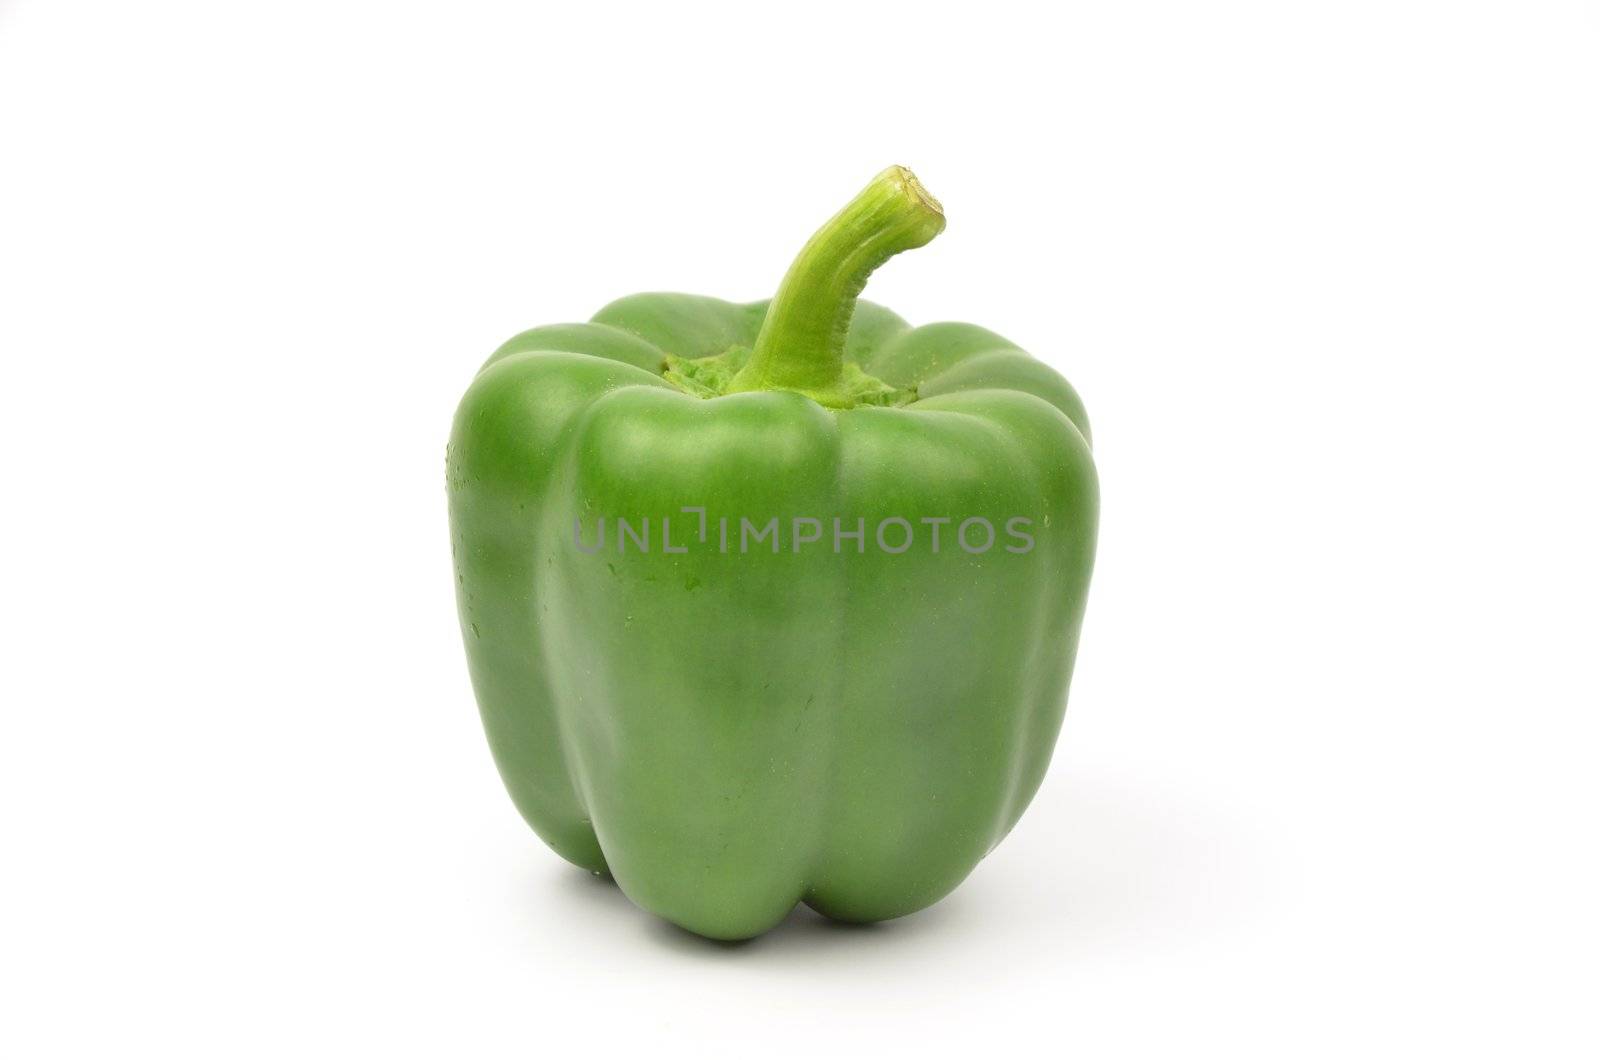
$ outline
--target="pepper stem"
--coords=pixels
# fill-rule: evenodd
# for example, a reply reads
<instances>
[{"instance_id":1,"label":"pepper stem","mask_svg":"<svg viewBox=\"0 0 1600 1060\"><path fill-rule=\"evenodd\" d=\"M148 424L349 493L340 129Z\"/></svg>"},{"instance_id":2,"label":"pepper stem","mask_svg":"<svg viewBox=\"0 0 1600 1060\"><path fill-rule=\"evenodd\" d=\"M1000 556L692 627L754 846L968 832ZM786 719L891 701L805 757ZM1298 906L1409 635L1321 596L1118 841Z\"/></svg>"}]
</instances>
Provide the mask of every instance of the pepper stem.
<instances>
[{"instance_id":1,"label":"pepper stem","mask_svg":"<svg viewBox=\"0 0 1600 1060\"><path fill-rule=\"evenodd\" d=\"M878 176L808 241L786 274L770 306L747 363L730 382L726 393L762 390L795 390L831 407L848 407L855 403L848 390L844 359L845 340L857 300L871 273L897 253L927 244L946 226L942 208L907 169L893 165Z\"/></svg>"}]
</instances>

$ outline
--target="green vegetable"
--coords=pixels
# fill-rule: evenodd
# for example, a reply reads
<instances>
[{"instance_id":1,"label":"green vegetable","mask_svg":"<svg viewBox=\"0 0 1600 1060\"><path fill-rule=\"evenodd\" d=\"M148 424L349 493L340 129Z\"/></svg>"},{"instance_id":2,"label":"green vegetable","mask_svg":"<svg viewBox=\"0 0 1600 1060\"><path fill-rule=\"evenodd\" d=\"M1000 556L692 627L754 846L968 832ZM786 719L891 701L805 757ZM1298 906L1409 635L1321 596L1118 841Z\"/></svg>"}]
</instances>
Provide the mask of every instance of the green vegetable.
<instances>
[{"instance_id":1,"label":"green vegetable","mask_svg":"<svg viewBox=\"0 0 1600 1060\"><path fill-rule=\"evenodd\" d=\"M912 913L948 894L1011 829L1041 783L1061 722L1094 553L1098 493L1083 405L1064 379L997 334L965 323L911 327L885 308L856 300L870 273L896 253L928 243L945 225L941 208L908 171L895 166L880 175L807 243L770 303L738 304L688 295L642 294L615 301L587 323L540 327L512 338L485 363L460 404L446 460L460 615L474 685L492 750L513 801L534 830L566 860L613 877L636 904L703 936L737 940L771 929L801 900L831 918L868 922Z\"/></svg>"}]
</instances>

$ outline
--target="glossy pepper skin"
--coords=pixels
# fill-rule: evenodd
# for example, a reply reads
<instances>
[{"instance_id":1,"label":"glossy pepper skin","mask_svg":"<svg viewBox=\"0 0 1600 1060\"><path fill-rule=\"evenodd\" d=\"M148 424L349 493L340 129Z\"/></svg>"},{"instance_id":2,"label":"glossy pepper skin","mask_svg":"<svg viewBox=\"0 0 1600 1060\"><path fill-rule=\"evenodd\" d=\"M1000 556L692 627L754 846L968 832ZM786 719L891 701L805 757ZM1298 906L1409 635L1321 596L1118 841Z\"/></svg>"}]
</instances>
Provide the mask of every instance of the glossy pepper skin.
<instances>
[{"instance_id":1,"label":"glossy pepper skin","mask_svg":"<svg viewBox=\"0 0 1600 1060\"><path fill-rule=\"evenodd\" d=\"M691 931L721 940L753 937L780 922L799 901L842 921L874 921L913 913L949 893L1013 826L1041 783L1061 722L1093 560L1098 496L1086 417L1076 393L1053 371L992 331L959 322L913 327L888 310L856 299L869 273L894 253L928 242L944 225L941 207L899 166L881 175L807 244L772 302L741 304L688 295L642 294L611 303L587 323L540 327L512 338L483 365L459 406L446 461L461 624L475 690L494 757L515 805L539 836L569 862L613 877L633 902ZM776 517L776 539L741 540L742 518L759 530ZM617 519L650 526L648 547L618 532ZM958 541L962 522L983 518L997 534L986 551L980 523ZM1021 518L1032 547L1005 529Z\"/></svg>"}]
</instances>

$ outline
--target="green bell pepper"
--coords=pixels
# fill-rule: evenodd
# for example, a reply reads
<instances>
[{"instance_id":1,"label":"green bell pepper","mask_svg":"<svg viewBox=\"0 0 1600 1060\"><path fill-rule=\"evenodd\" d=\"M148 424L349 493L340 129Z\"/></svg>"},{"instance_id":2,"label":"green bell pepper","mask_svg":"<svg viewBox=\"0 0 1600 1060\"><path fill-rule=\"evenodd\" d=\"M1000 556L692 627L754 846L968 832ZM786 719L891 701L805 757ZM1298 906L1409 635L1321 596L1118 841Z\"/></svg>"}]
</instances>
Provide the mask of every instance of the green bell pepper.
<instances>
[{"instance_id":1,"label":"green bell pepper","mask_svg":"<svg viewBox=\"0 0 1600 1060\"><path fill-rule=\"evenodd\" d=\"M640 294L611 303L589 322L540 327L511 338L480 370L459 406L446 459L460 619L475 691L493 755L515 805L542 840L575 865L611 875L636 904L703 936L735 940L766 932L802 901L830 918L872 922L920 910L950 892L1012 828L1040 784L1060 727L1093 560L1098 488L1082 402L1059 375L995 333L961 322L916 326L858 297L870 273L896 253L928 243L945 225L941 206L897 166L880 175L807 243L770 302L739 304L690 295Z\"/></svg>"}]
</instances>

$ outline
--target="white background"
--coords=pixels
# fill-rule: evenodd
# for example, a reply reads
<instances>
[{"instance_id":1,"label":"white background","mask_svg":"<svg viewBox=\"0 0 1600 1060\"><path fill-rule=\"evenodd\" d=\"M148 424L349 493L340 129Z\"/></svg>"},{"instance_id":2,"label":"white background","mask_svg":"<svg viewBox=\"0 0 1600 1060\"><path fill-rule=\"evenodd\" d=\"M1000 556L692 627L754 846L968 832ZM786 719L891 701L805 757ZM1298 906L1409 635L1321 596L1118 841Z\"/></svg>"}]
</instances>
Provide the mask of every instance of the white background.
<instances>
[{"instance_id":1,"label":"white background","mask_svg":"<svg viewBox=\"0 0 1600 1060\"><path fill-rule=\"evenodd\" d=\"M1042 1049L1077 1056L1595 1056L1597 1041L1600 451L1600 19L1592 5L1552 3L656 4L15 1L0 4L0 433L4 472L0 769L0 1051L8 1055L526 1055L555 1048L701 1056ZM948 232L883 269L868 293L914 321L972 319L1016 339L1074 380L1093 416L1104 495L1101 552L1068 719L1050 777L1022 824L953 897L924 914L873 929L836 929L805 913L748 946L711 946L654 921L540 846L503 796L479 729L455 626L442 457L451 409L481 358L512 333L651 288L762 298L814 227L889 162L909 164L948 208Z\"/></svg>"}]
</instances>

